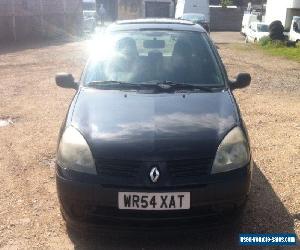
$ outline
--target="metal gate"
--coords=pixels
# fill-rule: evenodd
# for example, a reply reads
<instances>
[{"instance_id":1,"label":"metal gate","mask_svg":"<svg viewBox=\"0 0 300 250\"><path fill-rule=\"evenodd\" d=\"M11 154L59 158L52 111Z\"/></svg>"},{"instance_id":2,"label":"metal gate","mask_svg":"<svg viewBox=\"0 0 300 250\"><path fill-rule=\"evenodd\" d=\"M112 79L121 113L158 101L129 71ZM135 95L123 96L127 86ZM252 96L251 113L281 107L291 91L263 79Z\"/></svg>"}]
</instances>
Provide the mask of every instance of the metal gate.
<instances>
[{"instance_id":1,"label":"metal gate","mask_svg":"<svg viewBox=\"0 0 300 250\"><path fill-rule=\"evenodd\" d=\"M146 2L146 17L170 17L170 3L162 2Z\"/></svg>"}]
</instances>

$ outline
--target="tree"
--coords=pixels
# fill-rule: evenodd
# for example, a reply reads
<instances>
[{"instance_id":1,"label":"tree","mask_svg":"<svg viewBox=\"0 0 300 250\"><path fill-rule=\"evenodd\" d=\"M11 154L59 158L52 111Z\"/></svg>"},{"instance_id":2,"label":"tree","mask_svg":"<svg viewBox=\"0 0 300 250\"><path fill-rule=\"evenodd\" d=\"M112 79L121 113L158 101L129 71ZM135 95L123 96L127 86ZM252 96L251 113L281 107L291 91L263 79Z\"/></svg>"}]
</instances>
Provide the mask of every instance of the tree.
<instances>
[{"instance_id":1,"label":"tree","mask_svg":"<svg viewBox=\"0 0 300 250\"><path fill-rule=\"evenodd\" d=\"M220 0L220 4L222 7L223 8L227 8L228 6L233 4L233 0Z\"/></svg>"},{"instance_id":2,"label":"tree","mask_svg":"<svg viewBox=\"0 0 300 250\"><path fill-rule=\"evenodd\" d=\"M234 2L231 4L241 7L247 6L248 2L251 2L252 4L259 5L265 4L268 1L266 0L235 0L231 1ZM220 4L220 0L209 0L211 6L212 5L218 5ZM280 0L282 1L284 0Z\"/></svg>"},{"instance_id":3,"label":"tree","mask_svg":"<svg viewBox=\"0 0 300 250\"><path fill-rule=\"evenodd\" d=\"M281 22L282 21L276 20L278 21L273 21L269 26L270 38L273 40L281 40L281 41L285 40L285 37L283 31L284 33L284 28Z\"/></svg>"}]
</instances>

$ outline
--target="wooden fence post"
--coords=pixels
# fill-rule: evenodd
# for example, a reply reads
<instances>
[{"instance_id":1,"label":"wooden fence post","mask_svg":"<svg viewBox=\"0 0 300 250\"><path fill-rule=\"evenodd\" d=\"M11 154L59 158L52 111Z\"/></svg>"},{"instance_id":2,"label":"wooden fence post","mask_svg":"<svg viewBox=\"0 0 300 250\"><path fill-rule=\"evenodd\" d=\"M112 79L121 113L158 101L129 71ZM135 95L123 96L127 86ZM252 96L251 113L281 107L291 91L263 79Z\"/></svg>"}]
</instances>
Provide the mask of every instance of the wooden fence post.
<instances>
[{"instance_id":1,"label":"wooden fence post","mask_svg":"<svg viewBox=\"0 0 300 250\"><path fill-rule=\"evenodd\" d=\"M67 16L66 18L66 2L67 1L63 0L63 23L64 21L63 26L63 31L66 35L67 32L66 21Z\"/></svg>"},{"instance_id":2,"label":"wooden fence post","mask_svg":"<svg viewBox=\"0 0 300 250\"><path fill-rule=\"evenodd\" d=\"M45 31L45 25L44 14L44 10L43 1L41 0L39 0L40 8L40 17L41 27L42 37L44 37L46 32Z\"/></svg>"},{"instance_id":3,"label":"wooden fence post","mask_svg":"<svg viewBox=\"0 0 300 250\"><path fill-rule=\"evenodd\" d=\"M17 41L16 26L16 15L15 4L15 0L12 0L11 3L13 5L12 8L13 12L12 17L12 27L13 37L15 42Z\"/></svg>"}]
</instances>

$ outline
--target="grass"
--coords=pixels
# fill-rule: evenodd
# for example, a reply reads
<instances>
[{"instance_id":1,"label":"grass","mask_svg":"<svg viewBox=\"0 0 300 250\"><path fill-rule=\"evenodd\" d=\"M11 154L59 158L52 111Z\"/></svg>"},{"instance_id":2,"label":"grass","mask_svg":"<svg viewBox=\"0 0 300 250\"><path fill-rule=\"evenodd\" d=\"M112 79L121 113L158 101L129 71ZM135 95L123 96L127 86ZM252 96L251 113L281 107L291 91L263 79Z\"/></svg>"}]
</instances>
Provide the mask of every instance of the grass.
<instances>
[{"instance_id":1,"label":"grass","mask_svg":"<svg viewBox=\"0 0 300 250\"><path fill-rule=\"evenodd\" d=\"M298 62L300 63L300 44L298 43L296 47L288 47L280 43L273 43L275 44L270 43L262 44L263 43L258 44L254 44L250 43L248 44L232 44L230 47L237 50L248 52L250 52L257 49L263 51L263 52L273 56L281 57Z\"/></svg>"},{"instance_id":2,"label":"grass","mask_svg":"<svg viewBox=\"0 0 300 250\"><path fill-rule=\"evenodd\" d=\"M289 47L278 47L269 45L267 46L261 46L260 48L267 53L272 55L275 56L285 57L285 58L299 62L300 62L300 46L295 47L297 48Z\"/></svg>"},{"instance_id":3,"label":"grass","mask_svg":"<svg viewBox=\"0 0 300 250\"><path fill-rule=\"evenodd\" d=\"M259 47L263 50L269 54L276 56L284 57L288 59L300 62L300 45L299 43L295 46L297 47L287 47L286 42L277 41L273 41L268 37L264 37L259 43Z\"/></svg>"}]
</instances>

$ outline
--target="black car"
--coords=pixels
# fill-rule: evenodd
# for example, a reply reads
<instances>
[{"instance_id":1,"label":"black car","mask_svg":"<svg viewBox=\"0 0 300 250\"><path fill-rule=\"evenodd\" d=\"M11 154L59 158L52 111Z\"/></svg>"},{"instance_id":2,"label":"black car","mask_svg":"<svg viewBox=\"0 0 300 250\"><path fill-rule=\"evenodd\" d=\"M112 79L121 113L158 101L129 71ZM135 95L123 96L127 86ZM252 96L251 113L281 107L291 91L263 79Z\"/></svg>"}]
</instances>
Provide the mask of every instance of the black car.
<instances>
[{"instance_id":1,"label":"black car","mask_svg":"<svg viewBox=\"0 0 300 250\"><path fill-rule=\"evenodd\" d=\"M221 214L237 210L245 203L249 190L253 163L246 128L231 90L248 86L251 80L249 73L239 74L235 81L229 81L220 58L214 45L203 28L188 21L148 19L118 22L109 26L106 32L96 44L93 56L89 59L78 84L70 74L57 74L56 79L57 85L66 88L73 88L77 90L60 131L56 170L57 190L63 215L69 225L74 226L88 224L111 226L139 226L148 227L166 225L177 227L185 222L189 225L197 219L213 214Z\"/></svg>"},{"instance_id":2,"label":"black car","mask_svg":"<svg viewBox=\"0 0 300 250\"><path fill-rule=\"evenodd\" d=\"M210 24L205 15L200 13L184 13L181 19L188 20L196 24L198 24L202 26L209 34L210 32Z\"/></svg>"}]
</instances>

